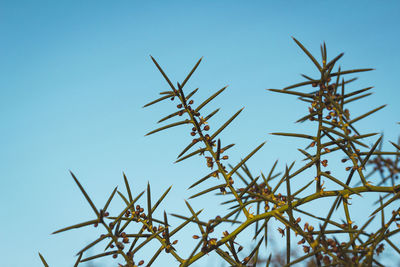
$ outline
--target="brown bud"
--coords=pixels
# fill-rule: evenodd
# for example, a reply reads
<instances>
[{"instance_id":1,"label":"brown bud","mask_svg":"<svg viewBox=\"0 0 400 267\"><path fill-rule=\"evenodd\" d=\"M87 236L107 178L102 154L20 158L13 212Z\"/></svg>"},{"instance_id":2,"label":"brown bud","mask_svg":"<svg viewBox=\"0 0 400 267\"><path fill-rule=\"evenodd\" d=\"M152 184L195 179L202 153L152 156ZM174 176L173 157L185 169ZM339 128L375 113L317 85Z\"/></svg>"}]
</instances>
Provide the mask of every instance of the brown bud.
<instances>
[{"instance_id":1,"label":"brown bud","mask_svg":"<svg viewBox=\"0 0 400 267\"><path fill-rule=\"evenodd\" d=\"M327 167L328 163L327 165L328 161L329 160L324 160L320 162L322 163L321 164L325 167Z\"/></svg>"},{"instance_id":2,"label":"brown bud","mask_svg":"<svg viewBox=\"0 0 400 267\"><path fill-rule=\"evenodd\" d=\"M282 235L282 238L285 234L284 229L280 228L278 228L279 233Z\"/></svg>"}]
</instances>

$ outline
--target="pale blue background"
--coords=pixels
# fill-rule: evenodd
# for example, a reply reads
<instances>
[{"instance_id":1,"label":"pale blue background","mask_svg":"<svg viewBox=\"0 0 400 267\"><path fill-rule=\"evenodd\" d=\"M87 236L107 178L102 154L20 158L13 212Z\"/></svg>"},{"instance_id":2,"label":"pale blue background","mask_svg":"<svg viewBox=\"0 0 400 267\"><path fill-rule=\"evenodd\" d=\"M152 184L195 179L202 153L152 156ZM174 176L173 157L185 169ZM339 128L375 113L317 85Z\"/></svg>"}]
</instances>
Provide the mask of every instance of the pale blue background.
<instances>
[{"instance_id":1,"label":"pale blue background","mask_svg":"<svg viewBox=\"0 0 400 267\"><path fill-rule=\"evenodd\" d=\"M68 173L69 169L73 171L99 206L103 206L113 187L119 185L123 189L122 171L126 173L136 194L144 190L149 180L155 198L172 184L173 188L161 210L189 215L183 201L200 189L186 191L187 187L207 173L203 159L197 157L179 164L171 164L190 140L189 129L182 127L147 137L143 134L159 126L155 123L163 116L176 110L170 102L143 109L143 105L157 97L159 92L169 88L149 58L152 54L165 69L173 81L182 81L197 60L204 55L204 60L185 89L201 88L196 96L197 103L229 83L229 88L211 104L207 111L222 107L220 113L210 123L214 130L240 108L247 107L222 136L224 143L236 142L230 154L232 165L266 139L268 144L248 162L254 174L267 173L274 160L280 158L280 170L287 163L301 158L296 149L306 144L293 139L272 136L267 133L278 131L311 131L308 124L297 130L293 122L307 112L307 107L293 97L267 92L265 88L279 88L301 81L300 73L316 76L315 67L289 37L294 36L319 57L319 45L326 40L329 58L345 51L341 65L345 68L375 67L376 71L359 75L361 79L348 88L354 90L374 85L374 95L354 106L354 116L386 103L388 107L356 126L364 132L385 131L385 141L398 139L400 117L398 76L399 70L399 19L400 5L397 1L10 1L0 0L0 171L1 239L0 246L2 266L41 266L37 253L41 251L51 266L72 266L76 252L100 233L95 231L77 230L53 236L48 235L54 230L92 218L92 212ZM215 198L205 197L190 202L196 210L206 206L205 214L221 214ZM186 257L192 249L191 238L181 239L177 247ZM197 266L218 266L221 261L212 255L199 262ZM173 257L161 256L154 266L176 266ZM148 260L150 254L144 252L135 258ZM192 228L185 233L189 237L198 230ZM367 217L363 208L358 215ZM206 186L214 185L218 182L209 182ZM310 177L304 177L299 186ZM317 207L321 212L328 208ZM285 239L276 238L283 244Z\"/></svg>"}]
</instances>

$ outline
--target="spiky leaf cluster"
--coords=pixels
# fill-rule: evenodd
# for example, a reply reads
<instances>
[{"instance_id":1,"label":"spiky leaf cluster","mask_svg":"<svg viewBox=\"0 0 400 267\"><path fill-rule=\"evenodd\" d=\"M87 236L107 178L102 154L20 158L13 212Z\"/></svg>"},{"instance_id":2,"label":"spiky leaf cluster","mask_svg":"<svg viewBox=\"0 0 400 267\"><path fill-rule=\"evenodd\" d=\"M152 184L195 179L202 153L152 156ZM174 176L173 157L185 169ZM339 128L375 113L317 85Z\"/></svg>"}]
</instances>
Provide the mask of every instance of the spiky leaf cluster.
<instances>
[{"instance_id":1,"label":"spiky leaf cluster","mask_svg":"<svg viewBox=\"0 0 400 267\"><path fill-rule=\"evenodd\" d=\"M384 214L400 196L400 186L397 182L399 169L400 144L391 143L397 151L382 151L382 137L374 133L361 133L355 125L384 107L380 106L354 116L348 104L369 96L371 87L349 91L348 86L357 78L346 78L351 74L369 71L373 69L362 69L342 70L338 63L343 53L328 61L326 44L321 45L321 63L299 42L294 38L295 42L317 68L317 74L315 78L302 74L306 81L279 89L268 89L274 92L295 96L307 105L305 114L296 122L312 124L313 134L297 132L277 132L272 134L286 137L306 139L309 145L298 150L303 160L301 166L295 167L295 162L288 164L282 171L278 171L278 160L273 164L268 173L254 177L246 163L265 143L260 144L235 164L229 164L227 152L235 144L225 144L219 136L244 109L239 110L219 127L212 126L211 121L220 109L203 115L204 108L228 87L223 87L198 104L194 99L197 89L187 91L185 86L201 62L201 58L182 82L172 83L157 61L151 58L169 86L169 90L160 92L160 97L143 107L170 100L177 109L174 113L164 115L158 122L166 124L149 132L147 136L180 125L188 127L192 141L179 153L177 163L197 155L201 156L209 174L199 178L188 188L193 190L208 179L215 184L194 194L189 198L202 197L207 194L216 193L224 198L222 204L231 205L223 214L214 218L200 219L201 210L196 212L187 200L188 214L170 214L175 217L182 219L183 223L174 229L168 223L167 212L161 219L154 216L156 209L169 191L169 189L152 205L150 184L147 189L147 204L143 207L136 204L145 191L134 197L125 176L126 196L115 188L104 207L99 210L94 204L75 176L70 173L95 213L95 219L55 231L57 233L81 227L102 225L106 232L77 253L78 257L75 266L82 262L105 256L121 257L124 262L120 266L135 266L135 253L152 240L157 240L160 246L145 266L150 266L162 251L171 254L180 266L189 266L209 253L216 253L231 266L270 266L272 254L266 258L270 231L276 231L286 239L286 267L301 262L310 262L317 266L382 266L377 256L388 246L400 254L400 249L393 239L398 238L400 214L400 208L391 211L390 217ZM191 253L183 257L175 248L176 241L172 241L173 236L187 224L194 224L199 231L190 238L197 242ZM351 196L364 196L382 194L377 202L378 206L363 218L356 218L351 209ZM317 203L323 199L332 201L326 214L314 214L305 208L306 203ZM243 246L236 241L250 227L254 227L254 235L248 242L254 242L254 248L244 254ZM117 193L126 205L119 214L111 216L106 209ZM105 242L105 252L91 257L82 257L88 249ZM295 258L291 255L294 250L301 250L303 255ZM367 227L380 217L380 227ZM339 161L331 163L328 157L333 154ZM304 185L294 191L293 184L297 182ZM281 226L271 229L271 219ZM233 229L227 230L227 224L232 224ZM311 177L307 174L310 170L314 173ZM42 262L46 265L44 258L40 255ZM134 234L128 231L136 228ZM338 165L339 169L331 168Z\"/></svg>"}]
</instances>

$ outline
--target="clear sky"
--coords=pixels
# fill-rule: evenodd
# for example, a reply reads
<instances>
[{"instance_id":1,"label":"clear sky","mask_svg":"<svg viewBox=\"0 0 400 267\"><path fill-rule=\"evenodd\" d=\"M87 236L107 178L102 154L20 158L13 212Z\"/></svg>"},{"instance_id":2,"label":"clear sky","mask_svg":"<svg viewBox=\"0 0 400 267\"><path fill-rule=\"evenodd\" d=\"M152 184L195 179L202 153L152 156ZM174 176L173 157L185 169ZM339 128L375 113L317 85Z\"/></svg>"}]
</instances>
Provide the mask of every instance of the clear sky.
<instances>
[{"instance_id":1,"label":"clear sky","mask_svg":"<svg viewBox=\"0 0 400 267\"><path fill-rule=\"evenodd\" d=\"M293 97L280 95L264 90L268 88L280 88L301 81L300 72L316 77L314 66L290 38L295 37L319 57L319 44L326 42L330 58L345 51L341 64L343 69L371 67L376 68L375 72L361 74L350 90L375 86L373 95L354 106L354 114L361 114L382 104L389 104L386 108L357 125L363 132L385 132L385 144L389 149L388 140L396 140L399 132L400 111L398 78L400 57L399 49L400 3L396 1L135 1L46 1L0 0L0 198L2 217L0 224L2 266L41 266L37 253L41 251L51 266L73 266L74 254L100 233L91 229L87 232L83 229L51 236L50 233L60 228L93 218L92 212L67 171L73 171L96 203L102 207L115 185L123 186L122 171L126 173L136 194L144 190L149 180L155 198L172 184L172 190L161 210L189 215L183 201L200 189L186 190L194 181L208 172L202 159L196 157L178 164L173 164L177 156L190 140L189 129L182 127L144 137L147 132L158 127L156 123L161 117L175 111L174 106L168 102L144 109L143 105L158 97L158 92L167 90L168 86L149 58L150 54L156 58L174 82L181 81L199 58L205 56L186 89L200 88L196 97L197 103L225 85L229 88L211 104L208 111L218 107L223 108L211 123L216 128L240 108L246 108L222 136L224 143L235 142L230 163L234 164L264 140L268 143L249 162L249 167L258 175L260 171L267 172L278 157L281 169L293 160L300 159L297 140L271 136L271 132L296 130L295 122L308 108ZM191 202L196 210L205 207L212 213L222 209L213 197L204 197ZM153 266L175 266L174 259L163 255ZM192 250L181 238L178 248L186 255ZM211 255L196 266L216 265ZM143 253L143 259L148 260L150 255Z\"/></svg>"}]
</instances>

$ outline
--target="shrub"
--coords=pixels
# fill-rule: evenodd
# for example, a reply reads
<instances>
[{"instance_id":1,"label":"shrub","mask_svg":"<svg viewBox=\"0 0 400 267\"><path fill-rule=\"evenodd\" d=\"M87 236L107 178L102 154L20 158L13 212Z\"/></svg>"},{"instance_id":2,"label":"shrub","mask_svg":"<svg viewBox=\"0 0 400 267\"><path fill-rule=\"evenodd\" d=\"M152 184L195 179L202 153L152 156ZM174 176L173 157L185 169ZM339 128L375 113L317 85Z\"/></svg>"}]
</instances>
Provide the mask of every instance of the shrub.
<instances>
[{"instance_id":1,"label":"shrub","mask_svg":"<svg viewBox=\"0 0 400 267\"><path fill-rule=\"evenodd\" d=\"M235 144L225 144L218 136L240 113L240 109L218 129L208 123L220 109L215 110L209 114L201 113L204 107L227 88L222 88L199 104L193 99L198 89L187 92L184 87L203 59L198 61L182 83L173 84L155 59L150 57L171 88L160 93L161 97L143 107L170 100L177 106L177 111L162 118L158 122L166 122L172 119L179 120L151 131L149 135L180 125L188 125L193 139L179 155L177 162L199 155L205 158L205 164L210 170L209 174L193 183L191 189L208 180L213 180L216 185L194 194L191 198L199 197L216 192L224 197L225 203L233 205L220 216L206 220L200 218L201 210L196 212L186 200L190 215L171 215L184 220L180 225L173 227L168 223L168 216L165 210L162 217L156 216L156 210L169 192L170 188L154 202L149 185L146 190L137 195L132 194L127 177L123 175L127 194L114 189L105 205L100 208L96 207L74 174L70 173L96 216L91 220L55 231L54 234L81 227L101 225L106 230L103 234L78 252L76 264L107 256L118 257L119 266L150 266L161 253L168 253L182 266L188 266L210 253L216 253L231 266L254 266L275 264L290 265L301 262L306 263L310 266L364 266L381 265L379 255L387 245L400 254L400 250L393 240L400 230L400 208L391 211L393 204L400 196L400 186L397 182L399 169L400 144L391 142L396 152L382 151L382 136L378 137L376 133L360 133L354 125L384 107L380 106L358 116L352 116L347 104L369 96L371 87L350 91L347 87L355 78L344 80L350 74L371 71L372 69L341 70L337 65L343 53L328 61L325 42L321 47L322 63L318 62L315 58L300 42L292 38L318 69L319 76L314 78L302 74L306 81L279 89L268 89L274 92L295 96L309 107L297 123L312 123L313 134L278 132L271 134L293 138L299 138L307 141L308 145L299 151L302 157L302 166L295 169L293 161L281 173L276 171L277 161L271 168L269 174L253 177L246 163L265 143L259 145L233 166L226 163L229 159L228 151ZM195 224L200 232L191 236L197 244L189 255L181 255L176 248L176 233L189 224ZM350 208L352 196L368 196L374 193L381 193L376 207L365 211L368 215L361 218L354 217ZM286 251L283 256L276 250L266 258L266 250L272 217L279 222L280 227L271 231L278 231L286 241ZM248 239L249 244L253 242L256 246L243 256L243 246L235 241L244 231L254 226L255 234ZM159 242L159 248L149 260L136 259L135 254L151 241ZM319 203L324 199L329 199L330 207L316 215L304 208L306 203ZM117 194L126 204L118 214L109 214L108 207ZM106 252L88 257L84 256L85 251L101 243L105 244ZM295 191L293 187L295 177L301 177L303 184ZM375 218L381 220L379 227L367 228ZM144 205L137 204L146 191L147 200ZM373 137L377 140L370 147L364 140ZM235 226L228 233L226 226L231 223ZM44 258L39 254L43 264L47 266ZM340 166L336 170L331 166ZM310 177L306 172L314 173ZM255 209L249 210L255 204Z\"/></svg>"}]
</instances>

